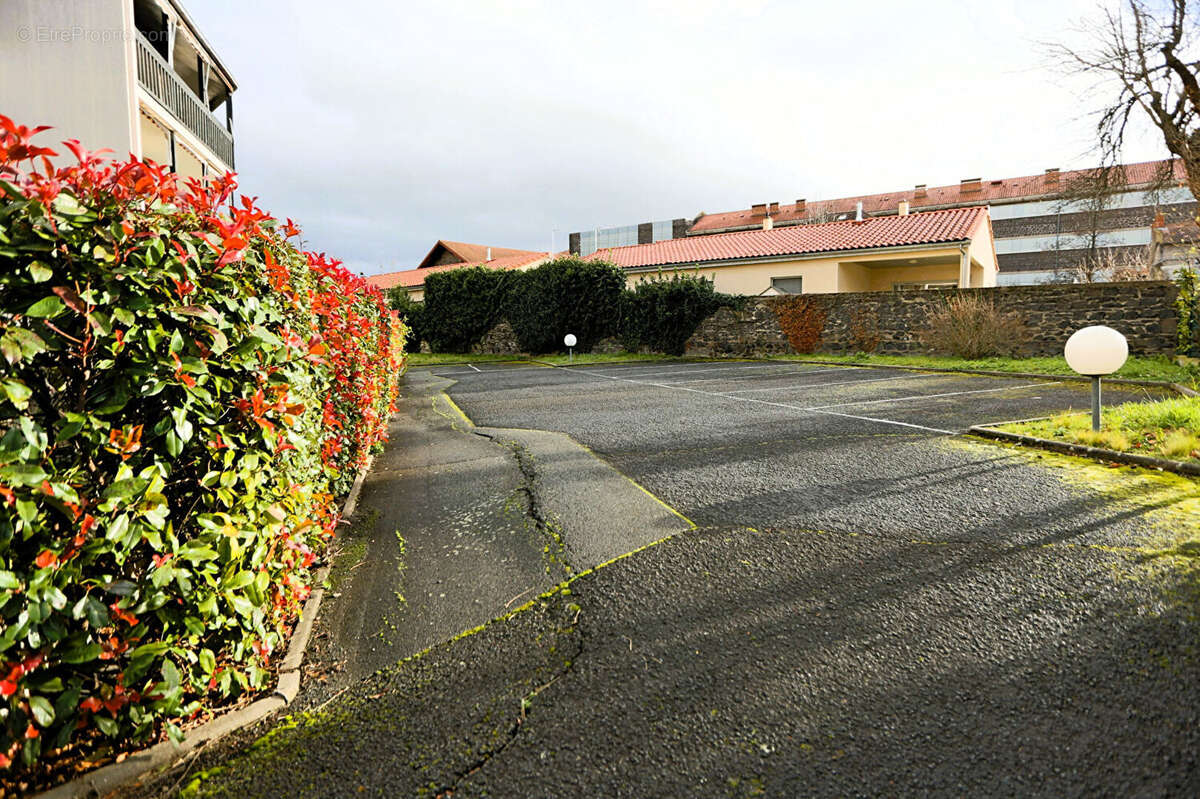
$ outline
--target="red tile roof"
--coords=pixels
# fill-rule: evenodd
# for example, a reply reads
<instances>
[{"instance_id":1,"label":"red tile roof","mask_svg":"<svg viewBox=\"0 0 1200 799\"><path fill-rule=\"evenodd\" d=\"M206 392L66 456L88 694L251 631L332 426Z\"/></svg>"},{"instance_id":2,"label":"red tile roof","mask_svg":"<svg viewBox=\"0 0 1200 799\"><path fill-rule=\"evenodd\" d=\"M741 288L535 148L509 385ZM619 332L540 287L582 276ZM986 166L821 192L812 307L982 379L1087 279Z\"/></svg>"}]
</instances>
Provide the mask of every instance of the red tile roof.
<instances>
[{"instance_id":1,"label":"red tile roof","mask_svg":"<svg viewBox=\"0 0 1200 799\"><path fill-rule=\"evenodd\" d=\"M461 268L483 266L494 269L506 270L517 269L530 265L549 256L547 252L518 251L523 254L495 257L490 261L480 261L469 263L459 263L416 269L411 269L365 277L369 283L385 290L397 286L403 286L407 288L417 288L423 285L426 277L432 273Z\"/></svg>"},{"instance_id":2,"label":"red tile roof","mask_svg":"<svg viewBox=\"0 0 1200 799\"><path fill-rule=\"evenodd\" d=\"M511 256L532 254L533 251L517 249L442 240L438 240L418 266L418 268L430 268L424 265L432 259L439 249L444 249L460 259L463 264L472 263L484 263L487 259L489 250L493 259Z\"/></svg>"},{"instance_id":3,"label":"red tile roof","mask_svg":"<svg viewBox=\"0 0 1200 799\"><path fill-rule=\"evenodd\" d=\"M1021 200L1044 195L1055 195L1067 181L1089 170L1077 170L1057 173L1056 179L1046 174L996 180L981 180L974 189L961 184L926 188L923 196L917 196L915 189L821 201L806 202L805 210L798 210L796 204L781 204L772 216L774 223L778 224L813 218L817 214L855 213L857 202L863 202L864 213L873 214L888 211L894 212L901 201L908 201L913 209L966 204L971 205ZM702 215L689 230L689 234L711 233L740 227L761 225L763 214L746 210ZM1153 181L1161 160L1126 165L1126 183L1131 186L1145 185ZM1182 180L1184 175L1181 161L1175 160L1175 178Z\"/></svg>"},{"instance_id":4,"label":"red tile roof","mask_svg":"<svg viewBox=\"0 0 1200 799\"><path fill-rule=\"evenodd\" d=\"M614 261L619 266L629 268L758 258L941 243L954 243L971 240L980 225L988 220L987 207L977 206L896 216L866 218L862 222L848 221L804 225L766 230L762 229L668 240L649 244L601 249L588 258Z\"/></svg>"}]
</instances>

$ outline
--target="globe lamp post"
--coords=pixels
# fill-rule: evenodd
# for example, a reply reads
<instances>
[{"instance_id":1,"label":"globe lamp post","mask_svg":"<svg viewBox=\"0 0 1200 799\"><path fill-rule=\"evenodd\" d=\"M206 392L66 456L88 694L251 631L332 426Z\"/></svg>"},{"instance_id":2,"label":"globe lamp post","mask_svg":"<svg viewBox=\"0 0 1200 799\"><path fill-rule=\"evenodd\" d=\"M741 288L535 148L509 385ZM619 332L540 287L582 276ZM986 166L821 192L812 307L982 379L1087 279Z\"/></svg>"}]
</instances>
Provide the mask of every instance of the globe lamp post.
<instances>
[{"instance_id":1,"label":"globe lamp post","mask_svg":"<svg viewBox=\"0 0 1200 799\"><path fill-rule=\"evenodd\" d=\"M1092 430L1098 432L1100 428L1101 400L1101 378L1118 370L1126 362L1128 355L1128 345L1125 336L1110 327L1098 325L1080 328L1067 340L1064 350L1064 355L1068 365L1076 372L1092 379Z\"/></svg>"}]
</instances>

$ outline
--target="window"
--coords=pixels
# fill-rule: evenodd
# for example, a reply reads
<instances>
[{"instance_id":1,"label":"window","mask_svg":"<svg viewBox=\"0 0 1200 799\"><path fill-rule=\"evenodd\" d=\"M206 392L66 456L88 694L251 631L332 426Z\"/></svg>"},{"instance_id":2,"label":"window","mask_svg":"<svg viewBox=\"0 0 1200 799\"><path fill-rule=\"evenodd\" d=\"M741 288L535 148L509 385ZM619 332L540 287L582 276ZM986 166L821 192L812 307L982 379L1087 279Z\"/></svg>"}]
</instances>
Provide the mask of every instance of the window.
<instances>
[{"instance_id":1,"label":"window","mask_svg":"<svg viewBox=\"0 0 1200 799\"><path fill-rule=\"evenodd\" d=\"M795 276L793 277L771 277L771 287L776 291L782 294L802 294L802 277Z\"/></svg>"},{"instance_id":2,"label":"window","mask_svg":"<svg viewBox=\"0 0 1200 799\"><path fill-rule=\"evenodd\" d=\"M930 281L922 282L919 281L915 282L901 282L893 283L893 291L920 290L948 290L958 288L958 281Z\"/></svg>"}]
</instances>

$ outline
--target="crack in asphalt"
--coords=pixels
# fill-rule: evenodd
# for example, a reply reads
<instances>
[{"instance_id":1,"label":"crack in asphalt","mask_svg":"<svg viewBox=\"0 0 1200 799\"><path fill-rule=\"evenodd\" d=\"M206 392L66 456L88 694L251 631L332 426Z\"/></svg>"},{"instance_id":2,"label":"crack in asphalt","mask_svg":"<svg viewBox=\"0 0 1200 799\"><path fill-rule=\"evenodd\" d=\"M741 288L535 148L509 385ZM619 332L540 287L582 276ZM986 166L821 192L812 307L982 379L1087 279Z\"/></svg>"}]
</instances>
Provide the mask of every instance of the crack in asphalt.
<instances>
[{"instance_id":1,"label":"crack in asphalt","mask_svg":"<svg viewBox=\"0 0 1200 799\"><path fill-rule=\"evenodd\" d=\"M511 452L523 482L514 492L524 498L524 514L540 538L546 542L543 549L548 574L556 563L561 566L567 578L578 573L579 569L567 559L564 533L561 526L551 513L546 510L539 491L540 479L536 466L535 458L526 446L514 440L503 440L490 434L475 429L474 434L488 439Z\"/></svg>"},{"instance_id":2,"label":"crack in asphalt","mask_svg":"<svg viewBox=\"0 0 1200 799\"><path fill-rule=\"evenodd\" d=\"M569 657L564 660L562 668L556 670L551 678L522 697L519 715L506 733L502 743L493 748L480 752L478 758L460 771L456 772L449 786L433 788L433 796L437 799L449 799L454 796L463 783L505 752L517 740L534 705L532 700L556 682L573 671L584 653L583 635L578 629L579 611L568 628L553 630L557 634L577 634L578 640Z\"/></svg>"}]
</instances>

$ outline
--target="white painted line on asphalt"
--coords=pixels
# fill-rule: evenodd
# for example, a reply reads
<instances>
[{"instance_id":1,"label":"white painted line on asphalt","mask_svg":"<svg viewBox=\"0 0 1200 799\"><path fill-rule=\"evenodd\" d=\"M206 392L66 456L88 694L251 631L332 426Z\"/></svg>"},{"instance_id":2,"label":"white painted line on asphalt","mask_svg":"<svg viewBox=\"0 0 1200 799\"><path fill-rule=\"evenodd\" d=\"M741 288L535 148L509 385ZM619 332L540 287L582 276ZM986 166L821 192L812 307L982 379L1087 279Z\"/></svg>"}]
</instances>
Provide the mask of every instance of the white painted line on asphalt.
<instances>
[{"instance_id":1,"label":"white painted line on asphalt","mask_svg":"<svg viewBox=\"0 0 1200 799\"><path fill-rule=\"evenodd\" d=\"M867 404L876 404L949 397L996 392L1059 384L1062 381L1050 381L987 389L920 395L872 400L868 400L809 407L804 409L814 411Z\"/></svg>"},{"instance_id":2,"label":"white painted line on asphalt","mask_svg":"<svg viewBox=\"0 0 1200 799\"><path fill-rule=\"evenodd\" d=\"M792 390L802 390L843 385L853 385L907 379L915 379L933 377L947 377L952 375L933 373L911 374L882 378L874 378L862 380L843 381L770 387L729 391L723 393L731 395L758 392Z\"/></svg>"},{"instance_id":3,"label":"white painted line on asphalt","mask_svg":"<svg viewBox=\"0 0 1200 799\"><path fill-rule=\"evenodd\" d=\"M476 372L481 372L484 371L476 367L472 364L468 363L467 365Z\"/></svg>"},{"instance_id":4,"label":"white painted line on asphalt","mask_svg":"<svg viewBox=\"0 0 1200 799\"><path fill-rule=\"evenodd\" d=\"M670 384L642 381L591 372L583 371L580 373L604 379L691 393L718 398L824 415L829 415L921 430L948 435L957 435L957 431L948 430L910 423L842 413L829 410L810 408L791 404L774 402L707 391Z\"/></svg>"},{"instance_id":5,"label":"white painted line on asphalt","mask_svg":"<svg viewBox=\"0 0 1200 799\"><path fill-rule=\"evenodd\" d=\"M699 363L692 366L703 368L696 368L681 370L655 371L638 372L639 376L646 377L652 376L659 377L674 375L687 375L699 373L707 373L734 370L743 370L773 368L782 368L795 365L790 363L777 363L731 366L708 367L707 363ZM574 369L578 371L599 376L616 377L599 371L594 370Z\"/></svg>"},{"instance_id":6,"label":"white painted line on asphalt","mask_svg":"<svg viewBox=\"0 0 1200 799\"><path fill-rule=\"evenodd\" d=\"M840 368L797 371L787 371L775 373L738 376L726 376L715 378L695 378L684 380L676 380L670 381L669 385L677 385L686 383L728 381L759 379L786 376L803 376L811 374L820 374L830 372L842 372L850 370L861 369L866 367Z\"/></svg>"}]
</instances>

